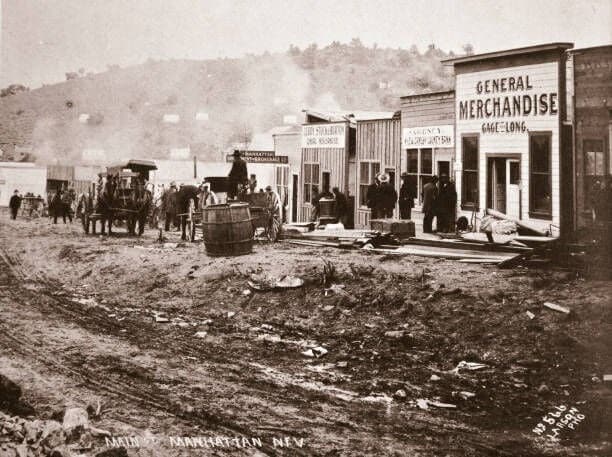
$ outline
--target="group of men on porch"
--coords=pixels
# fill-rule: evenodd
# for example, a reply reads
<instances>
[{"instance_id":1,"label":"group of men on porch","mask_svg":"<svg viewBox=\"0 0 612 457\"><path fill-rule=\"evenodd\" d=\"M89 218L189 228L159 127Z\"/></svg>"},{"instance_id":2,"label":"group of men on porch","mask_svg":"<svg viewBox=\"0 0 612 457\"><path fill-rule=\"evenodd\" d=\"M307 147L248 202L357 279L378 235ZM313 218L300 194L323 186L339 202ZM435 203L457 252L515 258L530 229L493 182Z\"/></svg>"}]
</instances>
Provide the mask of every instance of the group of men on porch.
<instances>
[{"instance_id":1,"label":"group of men on porch","mask_svg":"<svg viewBox=\"0 0 612 457\"><path fill-rule=\"evenodd\" d=\"M454 183L444 173L440 178L433 176L431 180L423 186L421 195L423 219L423 233L432 233L433 221L436 217L436 227L438 232L449 232L454 230L457 195ZM398 194L390 181L389 175L385 173L379 173L367 190L367 206L371 211L371 219L392 218L395 206L398 201ZM401 176L402 182L399 194L399 207L400 219L411 219L411 212L414 207L414 201L417 197L415 186L410 184L408 174L403 172Z\"/></svg>"}]
</instances>

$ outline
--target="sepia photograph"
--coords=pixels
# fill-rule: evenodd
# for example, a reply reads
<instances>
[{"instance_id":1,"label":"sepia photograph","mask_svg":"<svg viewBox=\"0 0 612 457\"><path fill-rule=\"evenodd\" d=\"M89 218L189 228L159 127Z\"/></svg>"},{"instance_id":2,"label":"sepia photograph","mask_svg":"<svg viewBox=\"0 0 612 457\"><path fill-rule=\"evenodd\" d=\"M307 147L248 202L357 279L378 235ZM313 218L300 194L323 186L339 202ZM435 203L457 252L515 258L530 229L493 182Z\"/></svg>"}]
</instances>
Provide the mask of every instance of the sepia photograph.
<instances>
[{"instance_id":1,"label":"sepia photograph","mask_svg":"<svg viewBox=\"0 0 612 457\"><path fill-rule=\"evenodd\" d=\"M0 457L309 457L610 457L612 451L612 0L66 0L0 0Z\"/></svg>"}]
</instances>

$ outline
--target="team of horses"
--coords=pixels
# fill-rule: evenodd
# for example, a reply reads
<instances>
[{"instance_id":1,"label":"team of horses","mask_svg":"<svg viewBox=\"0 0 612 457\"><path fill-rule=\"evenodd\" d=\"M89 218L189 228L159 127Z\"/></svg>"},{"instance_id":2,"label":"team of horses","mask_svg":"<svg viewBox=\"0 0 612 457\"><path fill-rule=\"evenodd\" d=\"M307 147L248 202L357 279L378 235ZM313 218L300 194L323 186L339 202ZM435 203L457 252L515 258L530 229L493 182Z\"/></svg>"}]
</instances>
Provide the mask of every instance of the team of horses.
<instances>
[{"instance_id":1,"label":"team of horses","mask_svg":"<svg viewBox=\"0 0 612 457\"><path fill-rule=\"evenodd\" d=\"M153 200L152 190L147 189L143 181L133 178L131 185L127 186L118 174L106 176L105 182L99 182L96 191L91 190L80 197L77 208L77 212L81 217L85 233L91 232L96 235L96 224L99 220L101 224L101 234L106 234L106 227L111 236L113 224L117 225L118 221L124 221L129 235L143 235Z\"/></svg>"}]
</instances>

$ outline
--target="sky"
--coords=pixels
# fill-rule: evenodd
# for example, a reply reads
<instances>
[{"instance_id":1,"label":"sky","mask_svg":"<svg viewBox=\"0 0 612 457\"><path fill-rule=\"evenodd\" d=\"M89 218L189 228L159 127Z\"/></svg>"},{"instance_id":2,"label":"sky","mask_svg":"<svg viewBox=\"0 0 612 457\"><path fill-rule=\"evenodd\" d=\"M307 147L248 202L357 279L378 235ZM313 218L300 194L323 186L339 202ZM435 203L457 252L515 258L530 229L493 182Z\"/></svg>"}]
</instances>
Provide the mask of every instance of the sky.
<instances>
[{"instance_id":1,"label":"sky","mask_svg":"<svg viewBox=\"0 0 612 457\"><path fill-rule=\"evenodd\" d=\"M314 42L321 47L335 40L346 43L356 37L369 46L410 48L413 43L422 51L431 43L444 50L460 53L464 44L471 43L477 53L558 41L573 42L578 48L612 43L612 0L490 0L223 0L1 0L0 87L17 82L33 88L65 80L65 72L80 70L98 72L106 70L107 65L116 64L122 67L140 63L149 59L202 59L222 57L239 57L249 53L286 51L291 43L303 48Z\"/></svg>"}]
</instances>

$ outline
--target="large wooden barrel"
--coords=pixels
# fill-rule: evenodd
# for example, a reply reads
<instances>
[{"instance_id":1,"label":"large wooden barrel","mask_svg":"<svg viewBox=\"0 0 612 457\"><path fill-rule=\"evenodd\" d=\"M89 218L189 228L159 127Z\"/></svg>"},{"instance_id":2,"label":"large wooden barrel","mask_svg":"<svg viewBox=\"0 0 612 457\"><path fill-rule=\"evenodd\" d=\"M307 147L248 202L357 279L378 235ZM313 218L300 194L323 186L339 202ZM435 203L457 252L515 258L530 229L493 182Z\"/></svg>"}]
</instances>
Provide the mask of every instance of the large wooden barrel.
<instances>
[{"instance_id":1,"label":"large wooden barrel","mask_svg":"<svg viewBox=\"0 0 612 457\"><path fill-rule=\"evenodd\" d=\"M249 205L245 203L234 203L230 204L211 205L203 209L203 216L202 220L204 241L207 254L210 256L231 256L248 254L252 251L253 239L253 230L249 208Z\"/></svg>"}]
</instances>

